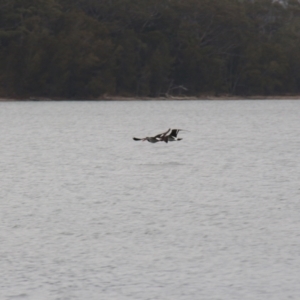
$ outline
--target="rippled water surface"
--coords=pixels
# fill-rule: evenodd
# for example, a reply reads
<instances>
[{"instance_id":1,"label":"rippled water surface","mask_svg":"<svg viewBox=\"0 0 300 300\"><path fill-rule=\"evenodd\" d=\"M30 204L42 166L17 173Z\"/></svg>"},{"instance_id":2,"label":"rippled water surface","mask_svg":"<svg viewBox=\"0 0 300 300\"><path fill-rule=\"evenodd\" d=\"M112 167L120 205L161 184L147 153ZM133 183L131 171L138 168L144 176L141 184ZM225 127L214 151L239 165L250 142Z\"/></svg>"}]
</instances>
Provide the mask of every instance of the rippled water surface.
<instances>
[{"instance_id":1,"label":"rippled water surface","mask_svg":"<svg viewBox=\"0 0 300 300\"><path fill-rule=\"evenodd\" d=\"M0 131L1 141L0 154L0 299L121 300L125 299L192 300L271 300L300 299L300 153L300 101L251 101L81 102L0 102ZM190 130L179 134L184 139L179 142L153 144L133 141L132 136L143 137L163 132L170 127Z\"/></svg>"}]
</instances>

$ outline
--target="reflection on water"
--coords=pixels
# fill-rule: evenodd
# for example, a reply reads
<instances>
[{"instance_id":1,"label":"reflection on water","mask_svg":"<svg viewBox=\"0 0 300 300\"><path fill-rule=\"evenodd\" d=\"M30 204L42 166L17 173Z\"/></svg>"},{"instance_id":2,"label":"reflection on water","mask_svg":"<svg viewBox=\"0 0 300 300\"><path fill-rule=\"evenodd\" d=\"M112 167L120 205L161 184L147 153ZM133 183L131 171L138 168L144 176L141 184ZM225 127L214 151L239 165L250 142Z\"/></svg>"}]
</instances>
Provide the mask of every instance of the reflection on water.
<instances>
[{"instance_id":1,"label":"reflection on water","mask_svg":"<svg viewBox=\"0 0 300 300\"><path fill-rule=\"evenodd\" d=\"M299 278L300 178L299 154L300 142L300 101L226 101L106 102L30 102L0 103L1 152L0 161L1 174L0 205L1 226L0 267L2 276L0 282L0 299L173 299L229 299L297 299L300 294ZM179 132L183 140L179 142L153 144L133 141L132 137L156 134L171 127L186 129L191 132Z\"/></svg>"}]
</instances>

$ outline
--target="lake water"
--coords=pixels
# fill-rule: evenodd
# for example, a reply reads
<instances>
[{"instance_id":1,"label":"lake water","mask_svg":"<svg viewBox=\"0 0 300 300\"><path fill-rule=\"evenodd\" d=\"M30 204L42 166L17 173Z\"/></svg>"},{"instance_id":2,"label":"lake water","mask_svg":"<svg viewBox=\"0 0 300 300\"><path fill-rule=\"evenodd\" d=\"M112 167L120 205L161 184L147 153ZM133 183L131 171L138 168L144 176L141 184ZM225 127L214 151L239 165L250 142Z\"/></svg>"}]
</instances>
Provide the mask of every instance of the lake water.
<instances>
[{"instance_id":1,"label":"lake water","mask_svg":"<svg viewBox=\"0 0 300 300\"><path fill-rule=\"evenodd\" d=\"M65 102L0 102L0 271L0 299L60 300L130 300L242 300L273 300L300 299L300 100L250 101L191 101ZM132 136L143 137L163 132L171 127L189 130L178 135L184 139L179 142L153 144L133 141Z\"/></svg>"}]
</instances>

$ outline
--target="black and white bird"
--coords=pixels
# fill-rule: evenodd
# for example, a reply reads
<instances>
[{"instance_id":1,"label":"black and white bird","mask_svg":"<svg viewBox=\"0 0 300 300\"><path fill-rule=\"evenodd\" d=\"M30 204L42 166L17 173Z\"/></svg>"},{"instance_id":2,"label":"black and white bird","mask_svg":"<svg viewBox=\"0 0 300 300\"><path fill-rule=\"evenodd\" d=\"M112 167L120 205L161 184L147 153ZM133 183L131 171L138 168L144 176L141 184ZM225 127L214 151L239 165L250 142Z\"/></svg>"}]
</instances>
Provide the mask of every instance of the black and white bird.
<instances>
[{"instance_id":1,"label":"black and white bird","mask_svg":"<svg viewBox=\"0 0 300 300\"><path fill-rule=\"evenodd\" d=\"M134 137L133 136L133 140L138 141L146 141L146 140L151 143L156 143L161 141L165 141L166 143L168 142L168 138L167 135L170 131L172 129L168 129L166 132L159 134L153 137L138 138Z\"/></svg>"},{"instance_id":2,"label":"black and white bird","mask_svg":"<svg viewBox=\"0 0 300 300\"><path fill-rule=\"evenodd\" d=\"M168 136L167 134L168 141L178 141L182 140L182 138L178 138L177 136L179 132L180 131L184 131L181 129L172 129L170 133L169 134Z\"/></svg>"},{"instance_id":3,"label":"black and white bird","mask_svg":"<svg viewBox=\"0 0 300 300\"><path fill-rule=\"evenodd\" d=\"M167 143L170 141L178 141L182 140L182 138L178 138L177 136L180 130L181 131L185 131L182 129L168 129L166 132L159 134L153 137L137 138L134 137L133 140L138 141L143 140L141 141L145 141L147 140L148 142L155 143L163 141Z\"/></svg>"}]
</instances>

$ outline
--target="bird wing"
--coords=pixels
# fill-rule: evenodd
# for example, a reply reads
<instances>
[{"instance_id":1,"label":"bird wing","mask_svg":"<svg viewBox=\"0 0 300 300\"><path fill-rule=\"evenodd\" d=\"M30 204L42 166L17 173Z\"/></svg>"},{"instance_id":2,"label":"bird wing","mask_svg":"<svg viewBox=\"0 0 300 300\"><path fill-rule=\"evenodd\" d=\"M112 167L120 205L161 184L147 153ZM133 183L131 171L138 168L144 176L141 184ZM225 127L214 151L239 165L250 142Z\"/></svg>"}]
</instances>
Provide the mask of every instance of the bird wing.
<instances>
[{"instance_id":1,"label":"bird wing","mask_svg":"<svg viewBox=\"0 0 300 300\"><path fill-rule=\"evenodd\" d=\"M144 139L133 137L133 140L138 141L142 140Z\"/></svg>"},{"instance_id":2,"label":"bird wing","mask_svg":"<svg viewBox=\"0 0 300 300\"><path fill-rule=\"evenodd\" d=\"M177 137L178 133L180 130L181 129L172 129L171 134L170 132L170 136L174 137L175 139Z\"/></svg>"},{"instance_id":3,"label":"bird wing","mask_svg":"<svg viewBox=\"0 0 300 300\"><path fill-rule=\"evenodd\" d=\"M177 136L180 130L181 131L185 131L190 132L188 130L180 129L172 129L171 134L170 132L170 136L175 137L173 138L177 138Z\"/></svg>"},{"instance_id":4,"label":"bird wing","mask_svg":"<svg viewBox=\"0 0 300 300\"><path fill-rule=\"evenodd\" d=\"M169 128L166 132L158 134L159 135L153 136L156 138L161 138L167 135L171 129Z\"/></svg>"}]
</instances>

